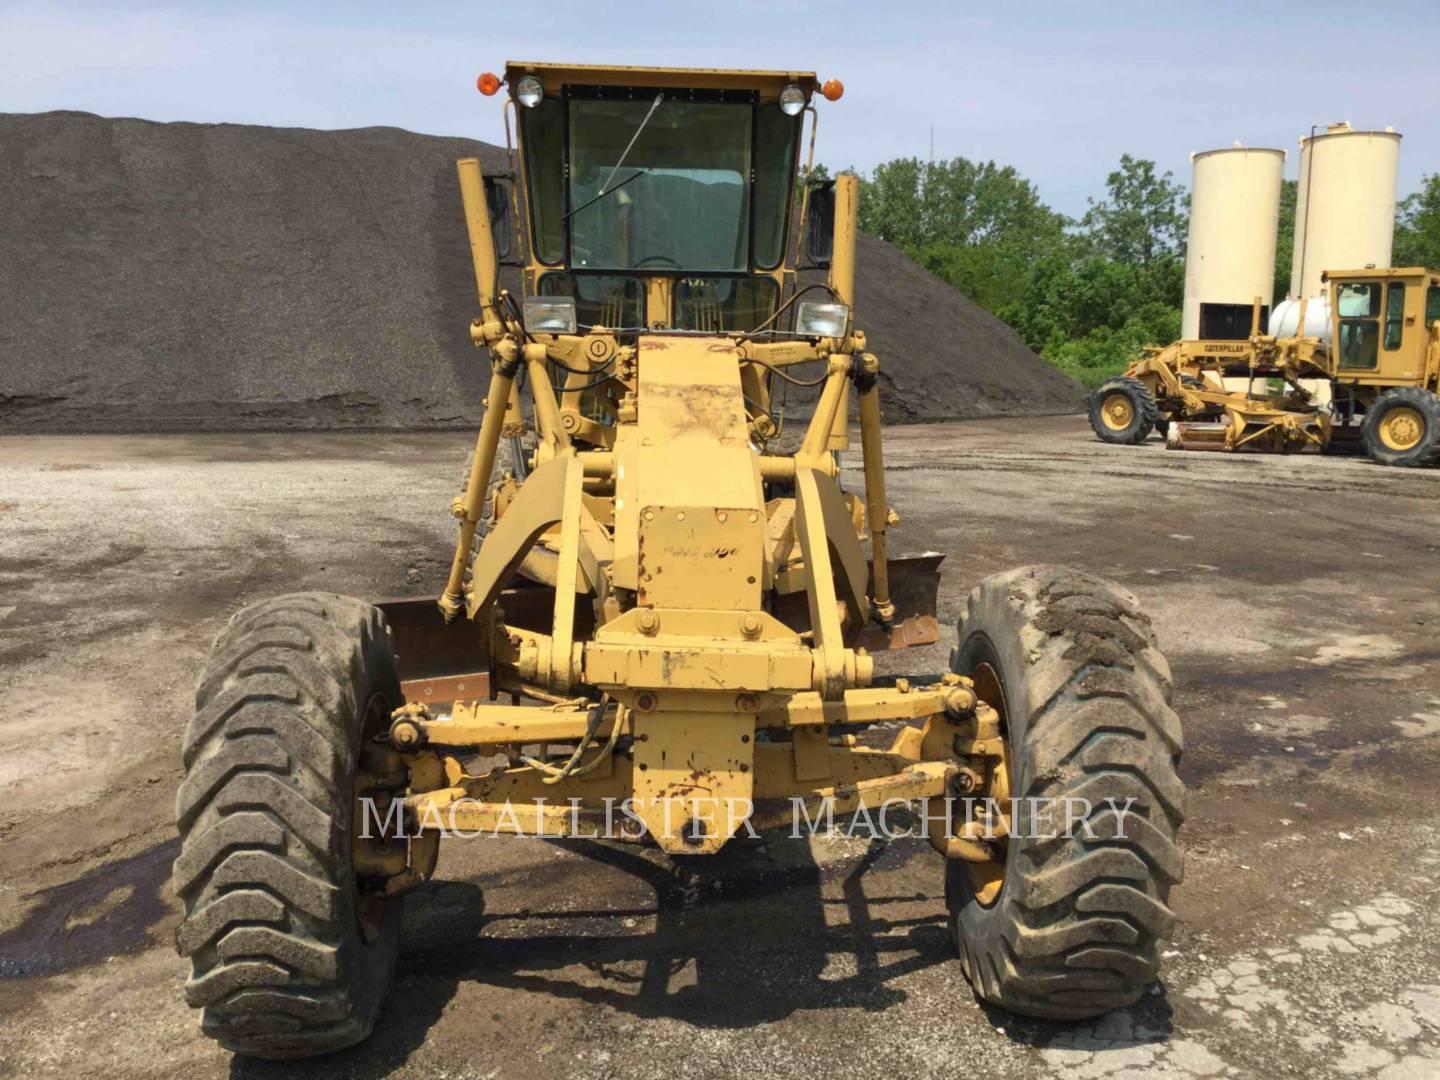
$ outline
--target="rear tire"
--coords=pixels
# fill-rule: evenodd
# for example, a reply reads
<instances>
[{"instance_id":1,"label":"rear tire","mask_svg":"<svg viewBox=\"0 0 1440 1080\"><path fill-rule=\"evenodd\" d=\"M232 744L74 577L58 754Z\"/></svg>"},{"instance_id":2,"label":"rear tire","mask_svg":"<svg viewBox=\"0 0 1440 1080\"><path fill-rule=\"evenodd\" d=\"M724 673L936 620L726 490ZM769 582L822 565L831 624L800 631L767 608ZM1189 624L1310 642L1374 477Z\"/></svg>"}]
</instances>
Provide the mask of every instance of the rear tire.
<instances>
[{"instance_id":1,"label":"rear tire","mask_svg":"<svg viewBox=\"0 0 1440 1080\"><path fill-rule=\"evenodd\" d=\"M951 668L967 677L986 664L994 675L989 693L1002 717L1014 809L1000 888L987 907L978 897L967 862L948 862L946 893L963 968L980 998L1018 1014L1055 1018L1087 1018L1136 1001L1159 971L1158 942L1172 928L1169 891L1183 876L1183 858L1176 839L1183 816L1183 787L1176 772L1181 750L1181 724L1171 708L1170 670L1132 593L1101 579L1064 567L1034 566L986 578L969 598ZM1049 832L1030 799L1055 807L1055 838L1027 839L1026 835ZM1065 837L1065 799L1077 808L1071 839Z\"/></svg>"},{"instance_id":2,"label":"rear tire","mask_svg":"<svg viewBox=\"0 0 1440 1080\"><path fill-rule=\"evenodd\" d=\"M1440 398L1435 393L1416 387L1399 387L1386 391L1366 410L1361 437L1367 454L1379 464L1406 467L1423 467L1440 463Z\"/></svg>"},{"instance_id":3,"label":"rear tire","mask_svg":"<svg viewBox=\"0 0 1440 1080\"><path fill-rule=\"evenodd\" d=\"M197 711L184 736L185 776L177 798L177 822L183 843L174 867L174 888L185 905L176 945L193 963L185 999L203 1012L202 1031L239 1054L269 1058L300 1057L334 1051L361 1041L370 1033L388 989L398 950L401 902L397 897L381 903L357 893L352 857L352 823L356 806L355 780L363 747L402 702L388 628L379 609L352 598L307 592L269 600L240 611L218 637L197 691Z\"/></svg>"},{"instance_id":4,"label":"rear tire","mask_svg":"<svg viewBox=\"0 0 1440 1080\"><path fill-rule=\"evenodd\" d=\"M1133 377L1124 376L1104 382L1091 396L1088 412L1091 427L1098 438L1108 443L1120 445L1134 445L1143 442L1156 426L1160 416L1158 407L1152 394L1143 382Z\"/></svg>"}]
</instances>

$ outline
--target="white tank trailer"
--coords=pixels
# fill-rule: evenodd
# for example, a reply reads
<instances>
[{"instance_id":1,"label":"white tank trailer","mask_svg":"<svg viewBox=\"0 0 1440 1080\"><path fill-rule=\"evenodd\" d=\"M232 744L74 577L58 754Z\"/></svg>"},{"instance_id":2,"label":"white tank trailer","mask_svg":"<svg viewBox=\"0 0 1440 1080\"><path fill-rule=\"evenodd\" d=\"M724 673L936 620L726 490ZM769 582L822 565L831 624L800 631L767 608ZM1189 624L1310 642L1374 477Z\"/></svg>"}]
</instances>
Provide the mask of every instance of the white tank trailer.
<instances>
[{"instance_id":1,"label":"white tank trailer","mask_svg":"<svg viewBox=\"0 0 1440 1080\"><path fill-rule=\"evenodd\" d=\"M1250 332L1254 297L1260 296L1267 314L1274 289L1274 268L1285 152L1278 149L1245 147L1238 144L1232 147L1192 154L1193 173L1181 334L1183 340L1219 338L1244 339Z\"/></svg>"},{"instance_id":2,"label":"white tank trailer","mask_svg":"<svg viewBox=\"0 0 1440 1080\"><path fill-rule=\"evenodd\" d=\"M1328 294L1322 293L1308 299L1305 304L1305 325L1302 333L1298 326L1300 314L1301 300L1289 297L1275 305L1269 319L1268 334L1277 337L1309 336L1317 338L1328 344L1331 338L1330 312Z\"/></svg>"}]
</instances>

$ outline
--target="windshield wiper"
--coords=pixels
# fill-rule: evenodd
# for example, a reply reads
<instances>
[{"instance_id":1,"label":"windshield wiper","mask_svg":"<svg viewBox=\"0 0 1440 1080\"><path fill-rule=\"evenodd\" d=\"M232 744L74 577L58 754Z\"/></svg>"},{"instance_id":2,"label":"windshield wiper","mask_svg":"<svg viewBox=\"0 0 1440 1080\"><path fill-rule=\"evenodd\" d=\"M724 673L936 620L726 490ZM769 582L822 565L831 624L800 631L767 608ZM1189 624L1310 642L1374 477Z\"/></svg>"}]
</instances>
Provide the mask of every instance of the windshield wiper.
<instances>
[{"instance_id":1,"label":"windshield wiper","mask_svg":"<svg viewBox=\"0 0 1440 1080\"><path fill-rule=\"evenodd\" d=\"M622 165L641 134L656 110L664 100L664 95L661 91L656 96L645 116L638 126L620 157L607 176L598 193L580 206L573 209L562 217L562 221L567 220L575 214L597 202L642 175L645 170L639 170L612 188L609 184Z\"/></svg>"},{"instance_id":2,"label":"windshield wiper","mask_svg":"<svg viewBox=\"0 0 1440 1080\"><path fill-rule=\"evenodd\" d=\"M585 209L645 174L643 169L635 172L618 183L612 188L602 191L581 205L562 216L562 221L566 221L574 215Z\"/></svg>"}]
</instances>

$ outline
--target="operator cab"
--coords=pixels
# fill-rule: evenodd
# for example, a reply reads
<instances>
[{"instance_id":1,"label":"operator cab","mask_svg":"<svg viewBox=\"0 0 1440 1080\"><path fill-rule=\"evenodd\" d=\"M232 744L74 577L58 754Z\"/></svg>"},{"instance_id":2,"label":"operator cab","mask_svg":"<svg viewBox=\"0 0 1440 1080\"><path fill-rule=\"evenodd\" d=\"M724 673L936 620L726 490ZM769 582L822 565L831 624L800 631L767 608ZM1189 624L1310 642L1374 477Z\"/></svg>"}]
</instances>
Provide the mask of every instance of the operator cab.
<instances>
[{"instance_id":1,"label":"operator cab","mask_svg":"<svg viewBox=\"0 0 1440 1080\"><path fill-rule=\"evenodd\" d=\"M794 259L787 258L803 117L818 86L814 73L573 66L510 62L504 79L518 121L520 209L527 249L523 264L527 296L572 299L578 333L599 326L621 333L658 330L746 334L768 324L780 306L782 290L794 287Z\"/></svg>"},{"instance_id":2,"label":"operator cab","mask_svg":"<svg viewBox=\"0 0 1440 1080\"><path fill-rule=\"evenodd\" d=\"M1367 375L1386 380L1419 378L1424 369L1434 325L1440 317L1440 273L1422 267L1328 272L1325 277L1330 289L1336 371L1364 383Z\"/></svg>"}]
</instances>

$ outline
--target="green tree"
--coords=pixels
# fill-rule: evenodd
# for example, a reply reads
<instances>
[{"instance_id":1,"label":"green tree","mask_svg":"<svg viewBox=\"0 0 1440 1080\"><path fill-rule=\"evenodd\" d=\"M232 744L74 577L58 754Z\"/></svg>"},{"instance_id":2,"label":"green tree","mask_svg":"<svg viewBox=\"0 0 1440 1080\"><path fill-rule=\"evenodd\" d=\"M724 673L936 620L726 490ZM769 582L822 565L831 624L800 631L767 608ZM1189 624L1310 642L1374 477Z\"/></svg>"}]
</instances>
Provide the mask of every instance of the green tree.
<instances>
[{"instance_id":1,"label":"green tree","mask_svg":"<svg viewBox=\"0 0 1440 1080\"><path fill-rule=\"evenodd\" d=\"M1282 184L1274 275L1274 282L1271 300L1272 305L1288 295L1290 286L1294 248L1294 234L1296 221L1298 181L1284 180Z\"/></svg>"},{"instance_id":2,"label":"green tree","mask_svg":"<svg viewBox=\"0 0 1440 1080\"><path fill-rule=\"evenodd\" d=\"M1396 266L1422 266L1440 269L1440 174L1428 174L1423 180L1421 189L1402 201L1398 209L1392 262Z\"/></svg>"},{"instance_id":3,"label":"green tree","mask_svg":"<svg viewBox=\"0 0 1440 1080\"><path fill-rule=\"evenodd\" d=\"M1121 157L1120 168L1107 176L1108 198L1102 201L1090 200L1090 207L1081 223L1095 248L1107 257L1121 262L1144 265L1161 258L1183 257L1188 220L1188 196L1182 187L1172 182L1172 173L1157 175L1155 163L1126 154Z\"/></svg>"},{"instance_id":4,"label":"green tree","mask_svg":"<svg viewBox=\"0 0 1440 1080\"><path fill-rule=\"evenodd\" d=\"M1037 256L1064 241L1066 220L1044 204L1034 186L1011 167L959 158L930 163L907 157L879 165L861 187L860 229L890 242L989 310L998 311L1021 295L1026 271Z\"/></svg>"},{"instance_id":5,"label":"green tree","mask_svg":"<svg viewBox=\"0 0 1440 1080\"><path fill-rule=\"evenodd\" d=\"M916 158L901 158L878 165L862 187L858 211L860 229L910 253L917 249L923 238L921 204L925 166Z\"/></svg>"},{"instance_id":6,"label":"green tree","mask_svg":"<svg viewBox=\"0 0 1440 1080\"><path fill-rule=\"evenodd\" d=\"M1178 337L1189 198L1168 173L1158 174L1154 163L1127 155L1107 178L1107 194L1076 223L1046 206L1033 186L1011 167L959 158L930 163L911 157L883 163L861 182L859 213L861 229L899 247L923 266L1014 326L1033 350L1090 386L1121 370L1146 344L1164 344Z\"/></svg>"}]
</instances>

